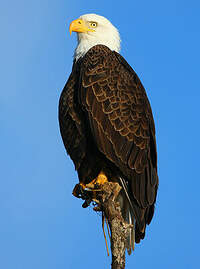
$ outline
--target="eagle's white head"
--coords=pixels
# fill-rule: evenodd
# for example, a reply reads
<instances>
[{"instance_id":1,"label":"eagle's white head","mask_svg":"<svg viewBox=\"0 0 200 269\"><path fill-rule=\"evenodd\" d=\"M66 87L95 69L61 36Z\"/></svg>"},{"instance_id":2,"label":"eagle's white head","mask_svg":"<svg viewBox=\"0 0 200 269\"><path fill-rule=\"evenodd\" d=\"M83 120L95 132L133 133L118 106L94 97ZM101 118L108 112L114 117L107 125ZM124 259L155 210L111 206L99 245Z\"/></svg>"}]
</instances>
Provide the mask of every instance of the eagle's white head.
<instances>
[{"instance_id":1,"label":"eagle's white head","mask_svg":"<svg viewBox=\"0 0 200 269\"><path fill-rule=\"evenodd\" d=\"M70 35L72 31L77 32L78 42L74 55L74 59L77 61L80 57L84 56L89 49L96 45L101 44L106 46L112 50L119 52L120 50L120 36L118 31L105 17L94 14L87 14L80 16L79 19L72 21L70 25Z\"/></svg>"}]
</instances>

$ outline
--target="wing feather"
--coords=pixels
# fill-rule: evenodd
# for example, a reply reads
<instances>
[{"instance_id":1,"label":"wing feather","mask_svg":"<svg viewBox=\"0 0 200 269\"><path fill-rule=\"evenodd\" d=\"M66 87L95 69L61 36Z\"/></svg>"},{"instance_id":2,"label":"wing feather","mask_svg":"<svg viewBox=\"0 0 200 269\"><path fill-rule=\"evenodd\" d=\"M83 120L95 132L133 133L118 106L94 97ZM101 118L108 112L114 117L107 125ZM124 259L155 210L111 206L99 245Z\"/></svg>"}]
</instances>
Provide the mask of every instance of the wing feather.
<instances>
[{"instance_id":1,"label":"wing feather","mask_svg":"<svg viewBox=\"0 0 200 269\"><path fill-rule=\"evenodd\" d=\"M155 128L151 108L145 91L137 75L124 59L118 54L109 50L108 48L102 45L97 45L88 51L83 60L81 68L82 71L81 76L82 81L81 98L80 102L87 114L90 124L91 131L98 148L105 156L119 168L122 173L129 181L131 186L133 203L135 203L134 209L134 213L137 219L136 226L139 236L136 241L144 237L146 223L150 223L153 214L158 184L157 169L157 163L155 136Z\"/></svg>"},{"instance_id":2,"label":"wing feather","mask_svg":"<svg viewBox=\"0 0 200 269\"><path fill-rule=\"evenodd\" d=\"M75 165L75 168L78 170L81 164L81 163L85 156L86 150L86 143L85 136L83 130L83 122L81 117L80 108L75 105L79 103L74 100L75 96L74 92L77 87L78 89L77 80L77 76L79 72L76 70L76 66L74 63L72 70L72 72L64 88L60 97L59 104L59 118L60 130L63 141L68 154L69 154Z\"/></svg>"}]
</instances>

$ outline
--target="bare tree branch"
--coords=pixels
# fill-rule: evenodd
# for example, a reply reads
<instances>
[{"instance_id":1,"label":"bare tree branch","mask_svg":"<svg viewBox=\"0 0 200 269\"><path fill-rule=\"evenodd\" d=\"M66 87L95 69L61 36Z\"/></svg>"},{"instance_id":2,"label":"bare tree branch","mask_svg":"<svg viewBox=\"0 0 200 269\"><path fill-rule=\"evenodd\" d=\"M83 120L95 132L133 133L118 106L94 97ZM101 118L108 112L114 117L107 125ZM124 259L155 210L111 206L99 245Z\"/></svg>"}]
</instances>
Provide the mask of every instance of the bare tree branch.
<instances>
[{"instance_id":1,"label":"bare tree branch","mask_svg":"<svg viewBox=\"0 0 200 269\"><path fill-rule=\"evenodd\" d=\"M82 190L81 195L77 195L77 184L76 187L76 194L73 190L73 194L77 197L81 198L85 200L83 207L89 204L92 199L98 204L94 209L96 211L102 211L102 213L108 221L111 233L111 242L112 260L111 269L125 269L125 258L126 242L126 238L129 228L130 230L130 225L125 222L122 216L120 206L116 199L121 189L120 185L118 183L110 182L106 182L105 184L101 185L95 193L95 198L91 197L92 193L91 191Z\"/></svg>"},{"instance_id":2,"label":"bare tree branch","mask_svg":"<svg viewBox=\"0 0 200 269\"><path fill-rule=\"evenodd\" d=\"M121 189L121 188L118 183L107 182L101 187L102 193L98 194L99 205L101 208L101 210L107 219L108 221L111 233L111 242L112 260L112 264L111 268L114 269L124 269L125 267L125 254L126 230L128 225L125 223L123 219L121 214L121 210L119 204L116 200L117 197Z\"/></svg>"}]
</instances>

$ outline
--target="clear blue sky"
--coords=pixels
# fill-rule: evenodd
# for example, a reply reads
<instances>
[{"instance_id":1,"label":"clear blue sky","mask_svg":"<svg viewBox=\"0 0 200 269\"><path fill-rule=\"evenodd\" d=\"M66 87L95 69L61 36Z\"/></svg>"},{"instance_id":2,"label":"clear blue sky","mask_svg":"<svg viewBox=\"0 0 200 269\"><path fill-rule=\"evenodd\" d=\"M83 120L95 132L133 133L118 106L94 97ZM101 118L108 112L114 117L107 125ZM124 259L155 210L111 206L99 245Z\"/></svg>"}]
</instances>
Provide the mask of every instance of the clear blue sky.
<instances>
[{"instance_id":1,"label":"clear blue sky","mask_svg":"<svg viewBox=\"0 0 200 269\"><path fill-rule=\"evenodd\" d=\"M106 255L106 250L101 227L101 218L89 208L82 210L81 201L70 195L77 179L72 162L66 155L60 136L57 116L59 95L71 71L73 51L76 45L76 35L69 36L68 28L70 21L86 13L96 13L106 17L120 30L122 42L121 53L136 71L146 88L152 107L156 124L160 183L155 216L147 231L146 238L137 246L134 254L127 258L127 268L165 268L200 268L199 256L200 194L199 157L200 147L199 143L200 123L199 115L200 85L200 61L199 52L200 44L199 1L154 0L138 1L110 1L106 0L96 1L61 0L53 1L26 0L1 2L0 17L0 84L0 209L0 269L24 269L109 268L111 260Z\"/></svg>"}]
</instances>

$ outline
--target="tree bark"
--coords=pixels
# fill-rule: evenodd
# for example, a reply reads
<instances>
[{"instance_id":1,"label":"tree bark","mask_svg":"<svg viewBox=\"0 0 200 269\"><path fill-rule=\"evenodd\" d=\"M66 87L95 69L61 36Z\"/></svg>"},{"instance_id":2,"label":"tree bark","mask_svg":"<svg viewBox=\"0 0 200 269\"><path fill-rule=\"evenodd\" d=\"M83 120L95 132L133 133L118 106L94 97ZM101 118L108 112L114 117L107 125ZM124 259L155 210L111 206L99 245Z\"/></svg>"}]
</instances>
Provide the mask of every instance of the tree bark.
<instances>
[{"instance_id":1,"label":"tree bark","mask_svg":"<svg viewBox=\"0 0 200 269\"><path fill-rule=\"evenodd\" d=\"M125 267L125 261L126 239L126 233L128 232L128 228L130 228L130 225L126 223L125 222L122 216L121 211L119 204L116 199L121 189L120 185L117 183L112 182L108 182L101 186L101 192L97 195L98 205L99 210L103 213L108 221L111 233L111 241L112 261L111 268L114 269L124 269Z\"/></svg>"},{"instance_id":2,"label":"tree bark","mask_svg":"<svg viewBox=\"0 0 200 269\"><path fill-rule=\"evenodd\" d=\"M83 189L78 183L75 187L72 194L78 198L81 198L86 201L81 205L85 208L93 201L95 201L97 205L94 208L95 211L101 211L104 217L107 219L111 233L111 242L112 260L111 269L125 269L125 260L126 240L128 231L130 231L130 227L132 227L132 225L126 223L123 219L120 206L117 201L117 197L121 189L121 187L118 183L114 182L107 182L102 185L95 187L95 191Z\"/></svg>"}]
</instances>

